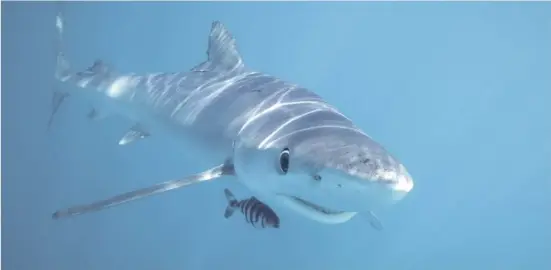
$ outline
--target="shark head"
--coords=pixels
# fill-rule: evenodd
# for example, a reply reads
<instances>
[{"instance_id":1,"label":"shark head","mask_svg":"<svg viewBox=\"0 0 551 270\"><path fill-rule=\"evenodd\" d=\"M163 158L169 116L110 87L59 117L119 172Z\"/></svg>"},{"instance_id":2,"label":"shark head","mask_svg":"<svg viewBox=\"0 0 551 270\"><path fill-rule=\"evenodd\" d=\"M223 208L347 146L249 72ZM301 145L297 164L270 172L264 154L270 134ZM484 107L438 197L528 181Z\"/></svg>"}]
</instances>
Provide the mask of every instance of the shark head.
<instances>
[{"instance_id":1,"label":"shark head","mask_svg":"<svg viewBox=\"0 0 551 270\"><path fill-rule=\"evenodd\" d=\"M234 168L239 179L251 189L267 198L280 200L288 207L304 216L322 223L339 223L346 222L358 213L366 213L375 208L392 204L402 199L413 187L413 180L403 164L402 164L380 145L361 132L333 133L313 133L296 140L277 140L262 147L245 143L235 143L234 148Z\"/></svg>"}]
</instances>

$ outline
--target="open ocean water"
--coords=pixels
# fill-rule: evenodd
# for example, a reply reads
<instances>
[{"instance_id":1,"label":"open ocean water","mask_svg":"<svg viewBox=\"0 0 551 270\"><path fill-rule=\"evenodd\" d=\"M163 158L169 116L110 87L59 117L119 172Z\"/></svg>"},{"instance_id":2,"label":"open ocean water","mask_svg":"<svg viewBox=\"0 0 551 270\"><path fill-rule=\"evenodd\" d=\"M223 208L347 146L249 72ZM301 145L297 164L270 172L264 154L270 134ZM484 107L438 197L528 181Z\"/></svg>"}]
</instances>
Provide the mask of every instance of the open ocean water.
<instances>
[{"instance_id":1,"label":"open ocean water","mask_svg":"<svg viewBox=\"0 0 551 270\"><path fill-rule=\"evenodd\" d=\"M53 90L61 86L54 81L56 31L54 25L58 4L43 2L2 2L1 34L2 38L2 270L124 270L201 270L317 270L486 269L551 270L551 3L519 2L427 2L423 3L373 2L271 2L188 2L98 2L64 3L67 54L75 69L84 69L99 57L122 72L186 71L206 59L207 39L212 20L221 20L234 35L246 65L314 90L343 112L405 163L416 182L413 191L403 200L380 215L385 230L374 231L364 219L357 218L340 225L321 225L291 213L281 213L282 227L278 230L255 230L239 216L224 220L223 213L227 203L222 190L228 186L240 199L252 195L236 181L221 179L123 205L109 210L56 221L50 218L55 210L201 171L213 165L181 157L203 154L176 147L162 133L123 148L116 143L132 123L117 116L94 122L85 118L90 106L83 100L69 98L61 107L49 133L46 129Z\"/></svg>"}]
</instances>

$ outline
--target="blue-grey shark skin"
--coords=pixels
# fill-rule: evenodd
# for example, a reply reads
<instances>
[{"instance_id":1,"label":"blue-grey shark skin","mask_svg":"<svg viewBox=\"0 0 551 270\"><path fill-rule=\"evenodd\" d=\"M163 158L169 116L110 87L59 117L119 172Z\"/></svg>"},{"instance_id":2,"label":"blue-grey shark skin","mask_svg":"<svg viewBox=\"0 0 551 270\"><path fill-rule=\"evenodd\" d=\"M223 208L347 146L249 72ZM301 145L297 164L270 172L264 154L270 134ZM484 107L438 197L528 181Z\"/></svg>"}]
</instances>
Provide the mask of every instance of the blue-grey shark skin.
<instances>
[{"instance_id":1,"label":"blue-grey shark skin","mask_svg":"<svg viewBox=\"0 0 551 270\"><path fill-rule=\"evenodd\" d=\"M170 134L200 150L206 160L218 166L203 173L117 196L107 200L56 212L53 217L69 216L102 209L124 202L226 175L232 175L264 202L281 204L310 219L324 223L343 223L358 213L370 213L374 209L402 199L413 187L413 181L402 163L366 134L349 119L315 93L297 85L267 74L251 70L244 63L236 47L235 40L220 22L213 22L209 38L208 60L188 71L139 75L132 73L126 74L117 72L100 61L83 72L72 72L62 51L59 55L56 76L60 81L79 86L71 94L83 94L105 113L122 115L134 121L146 135ZM282 168L282 154L286 150L289 168ZM146 140L147 136L137 136L134 129L131 138L142 138ZM58 23L58 30L61 35L63 24Z\"/></svg>"}]
</instances>

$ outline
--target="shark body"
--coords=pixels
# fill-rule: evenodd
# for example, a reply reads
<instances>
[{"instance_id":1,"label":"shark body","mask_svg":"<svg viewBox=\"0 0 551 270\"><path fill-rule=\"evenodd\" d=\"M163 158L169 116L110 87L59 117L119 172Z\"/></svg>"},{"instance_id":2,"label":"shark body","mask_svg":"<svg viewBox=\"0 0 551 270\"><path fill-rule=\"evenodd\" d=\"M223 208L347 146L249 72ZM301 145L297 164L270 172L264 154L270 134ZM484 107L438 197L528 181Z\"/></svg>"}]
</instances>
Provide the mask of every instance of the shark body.
<instances>
[{"instance_id":1,"label":"shark body","mask_svg":"<svg viewBox=\"0 0 551 270\"><path fill-rule=\"evenodd\" d=\"M244 185L257 197L268 204L279 203L308 218L323 223L333 224L345 222L360 212L374 217L371 211L379 206L391 204L403 198L413 187L413 180L403 165L379 144L367 135L348 118L314 92L276 77L249 69L238 52L234 38L220 22L214 22L211 28L206 61L187 71L166 73L138 74L117 72L98 60L89 68L80 72L72 71L63 51L59 52L56 79L77 86L71 94L85 95L94 105L93 118L100 118L110 114L122 115L136 123L121 139L119 144L123 145L144 139L157 133L169 134L200 151L213 167L201 173L118 195L108 199L55 212L52 217L60 218L99 210L140 198L224 176L231 176ZM57 18L56 24L60 37L63 32L63 19L61 13Z\"/></svg>"}]
</instances>

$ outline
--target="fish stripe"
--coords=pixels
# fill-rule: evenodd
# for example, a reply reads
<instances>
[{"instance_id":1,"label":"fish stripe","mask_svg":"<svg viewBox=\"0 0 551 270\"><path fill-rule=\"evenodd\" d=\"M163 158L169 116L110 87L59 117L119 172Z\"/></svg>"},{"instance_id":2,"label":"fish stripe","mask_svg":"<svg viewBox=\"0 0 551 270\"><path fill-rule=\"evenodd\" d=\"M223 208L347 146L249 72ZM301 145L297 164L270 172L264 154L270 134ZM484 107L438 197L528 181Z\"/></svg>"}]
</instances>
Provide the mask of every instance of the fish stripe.
<instances>
[{"instance_id":1,"label":"fish stripe","mask_svg":"<svg viewBox=\"0 0 551 270\"><path fill-rule=\"evenodd\" d=\"M257 199L253 196L254 197L237 202L232 205L234 207L239 208L245 217L246 222L250 224L255 228L259 227L264 228L274 226L279 227L279 218L272 209Z\"/></svg>"}]
</instances>

